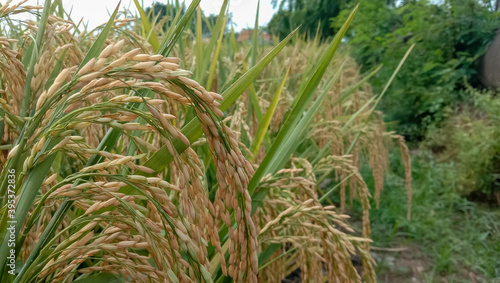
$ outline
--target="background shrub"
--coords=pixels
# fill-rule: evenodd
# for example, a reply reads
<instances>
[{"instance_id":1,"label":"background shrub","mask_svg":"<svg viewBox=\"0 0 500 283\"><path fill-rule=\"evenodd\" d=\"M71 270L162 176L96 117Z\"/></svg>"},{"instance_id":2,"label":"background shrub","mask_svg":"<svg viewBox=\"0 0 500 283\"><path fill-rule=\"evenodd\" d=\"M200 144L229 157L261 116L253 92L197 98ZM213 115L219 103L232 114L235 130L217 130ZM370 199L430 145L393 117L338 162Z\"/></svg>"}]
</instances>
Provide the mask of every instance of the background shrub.
<instances>
[{"instance_id":1,"label":"background shrub","mask_svg":"<svg viewBox=\"0 0 500 283\"><path fill-rule=\"evenodd\" d=\"M481 92L469 87L465 92L469 100L467 104L460 104L447 113L447 117L439 128L434 127L429 130L425 146L437 152L437 160L456 164L449 172L449 177L446 182L454 182L459 193L464 194L469 194L474 191L492 197L499 192L498 183L499 164L498 155L500 151L500 130L498 126L500 121L500 102L493 92Z\"/></svg>"},{"instance_id":2,"label":"background shrub","mask_svg":"<svg viewBox=\"0 0 500 283\"><path fill-rule=\"evenodd\" d=\"M411 44L416 43L415 48L409 58L408 63L399 73L382 105L388 119L397 122L398 131L414 139L421 139L425 133L425 129L431 124L442 121L445 116L447 107L457 102L466 100L467 94L465 90L464 79L475 87L480 87L477 70L479 59L484 53L487 45L493 38L495 33L500 25L500 21L490 1L457 0L435 1L405 1L398 5L381 0L361 1L359 12L360 16L355 19L347 38L353 47L353 55L366 70L383 63L385 67L371 81L376 91L380 91L391 75L392 71ZM336 18L332 20L332 27L338 27L347 16L348 8Z\"/></svg>"}]
</instances>

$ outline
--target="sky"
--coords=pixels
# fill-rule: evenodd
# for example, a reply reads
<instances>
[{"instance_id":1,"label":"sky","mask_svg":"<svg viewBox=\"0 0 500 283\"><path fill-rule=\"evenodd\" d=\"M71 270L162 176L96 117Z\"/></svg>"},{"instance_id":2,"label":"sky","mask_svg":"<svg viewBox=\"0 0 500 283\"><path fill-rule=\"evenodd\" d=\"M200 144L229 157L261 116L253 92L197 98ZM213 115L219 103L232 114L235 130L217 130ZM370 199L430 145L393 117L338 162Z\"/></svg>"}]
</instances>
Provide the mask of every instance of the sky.
<instances>
[{"instance_id":1,"label":"sky","mask_svg":"<svg viewBox=\"0 0 500 283\"><path fill-rule=\"evenodd\" d=\"M89 27L93 28L101 24L106 23L109 18L109 14L117 7L119 0L62 0L66 10L70 11L72 6L72 18L76 23L82 18L89 23ZM256 11L258 0L231 0L229 10L233 15L233 21L236 31L240 31L241 29L254 26ZM264 25L268 23L274 12L270 0L262 0L260 4L259 25ZM223 0L201 0L201 7L206 15L211 14L218 14L220 10ZM135 12L134 0L122 0L121 7L126 7ZM148 7L154 2L164 3L167 1L139 0L140 3L143 3L143 7ZM45 2L42 0L30 0L25 4L34 5ZM187 7L193 0L186 0ZM7 0L0 0L3 5ZM19 0L15 0L11 3L18 3Z\"/></svg>"}]
</instances>

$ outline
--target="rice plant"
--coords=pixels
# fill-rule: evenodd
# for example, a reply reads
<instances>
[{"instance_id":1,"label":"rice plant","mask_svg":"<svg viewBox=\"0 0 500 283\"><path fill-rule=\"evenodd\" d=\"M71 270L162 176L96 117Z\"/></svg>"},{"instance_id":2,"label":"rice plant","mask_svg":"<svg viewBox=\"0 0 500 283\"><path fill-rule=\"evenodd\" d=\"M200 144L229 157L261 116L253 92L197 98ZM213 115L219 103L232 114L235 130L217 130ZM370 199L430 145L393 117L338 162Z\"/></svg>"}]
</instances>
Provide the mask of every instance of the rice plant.
<instances>
[{"instance_id":1,"label":"rice plant","mask_svg":"<svg viewBox=\"0 0 500 283\"><path fill-rule=\"evenodd\" d=\"M273 47L259 46L254 39L249 61L244 54L249 46L234 42L234 33L223 36L229 1L223 3L217 22L212 27L212 37L205 43L201 36L202 13L196 0L182 13L173 14L172 24L165 29L162 21L152 23L136 1L141 19L130 18L131 12L115 10L106 24L91 31L73 22L66 14L61 1L46 0L43 6L25 6L9 2L0 7L0 106L1 221L0 282L258 282L279 282L298 268L305 282L375 282L374 261L370 256L369 189L358 171L366 151L376 181L375 198L380 198L389 139L396 138L402 148L407 168L409 157L402 138L385 132L380 112L373 111L384 94L373 95L352 60L344 55L334 58L356 9L334 39L326 45L300 38L294 32ZM349 226L345 213L345 191L348 186L351 200L360 199L364 210L362 235ZM10 16L17 13L34 13L38 21L16 21ZM342 200L339 209L331 203L329 196L339 187ZM326 192L320 181L333 174L338 177ZM351 260L352 255L360 256L362 267L358 269ZM194 32L189 27L193 16L198 24ZM310 50L310 54L299 54L301 45ZM410 187L411 176L408 169L406 178Z\"/></svg>"}]
</instances>

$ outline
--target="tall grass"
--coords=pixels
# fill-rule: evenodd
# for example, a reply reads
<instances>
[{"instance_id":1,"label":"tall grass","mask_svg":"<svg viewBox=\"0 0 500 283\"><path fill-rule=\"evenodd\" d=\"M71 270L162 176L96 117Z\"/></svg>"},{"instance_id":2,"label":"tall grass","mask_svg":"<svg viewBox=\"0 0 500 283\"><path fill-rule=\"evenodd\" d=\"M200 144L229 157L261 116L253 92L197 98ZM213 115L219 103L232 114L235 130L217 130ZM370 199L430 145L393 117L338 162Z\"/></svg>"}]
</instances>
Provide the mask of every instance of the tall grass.
<instances>
[{"instance_id":1,"label":"tall grass","mask_svg":"<svg viewBox=\"0 0 500 283\"><path fill-rule=\"evenodd\" d=\"M235 42L233 32L224 35L228 1L224 2L216 23L211 23L212 37L205 41L201 35L203 15L196 0L183 13L177 12L167 29L162 18L151 21L136 1L140 19L126 18L132 12L115 10L108 23L90 31L67 18L61 1L46 1L42 7L24 7L8 3L0 8L1 97L0 101L1 135L1 215L0 282L104 282L112 280L142 282L278 282L299 268L303 280L309 282L337 281L344 282L375 281L374 262L369 253L370 232L369 205L370 190L358 171L366 156L377 182L374 189L376 201L380 198L390 139L397 138L408 166L409 156L401 138L385 131L381 114L373 109L384 94L373 95L352 59L338 51L342 38L355 14L356 8L335 38L324 44L299 37L295 32L273 46ZM348 187L352 198L358 197L363 206L363 232L354 231L346 220L344 196L338 209L328 198L337 188L343 197ZM15 220L16 275L7 274L7 257L10 252L8 226ZM10 212L6 195L15 169L15 214ZM21 12L31 12L39 16L37 22L14 22L9 16ZM351 261L353 254L361 257L361 272ZM193 17L197 23L194 31L189 28ZM333 183L325 186L325 178Z\"/></svg>"},{"instance_id":2,"label":"tall grass","mask_svg":"<svg viewBox=\"0 0 500 283\"><path fill-rule=\"evenodd\" d=\"M402 169L394 165L400 162L397 152L391 151L392 164L386 182L385 194L380 203L380 209L371 211L374 245L386 248L404 247L408 250L398 252L376 251L380 260L376 268L378 279L382 282L393 282L398 278L412 278L424 282L437 282L441 281L456 282L496 282L500 275L499 262L500 251L497 246L500 241L500 212L494 205L490 207L478 202L468 200L459 194L460 182L450 185L450 172L455 172L457 165L436 160L430 151L421 150L418 154L413 154L413 185L414 183L412 218L410 222L404 217L405 205L405 197L397 193L404 182ZM356 205L353 209L361 213L360 206ZM365 166L363 176L369 173ZM371 185L371 178L367 178L367 183ZM420 270L413 268L421 266ZM383 279L387 275L389 279Z\"/></svg>"}]
</instances>

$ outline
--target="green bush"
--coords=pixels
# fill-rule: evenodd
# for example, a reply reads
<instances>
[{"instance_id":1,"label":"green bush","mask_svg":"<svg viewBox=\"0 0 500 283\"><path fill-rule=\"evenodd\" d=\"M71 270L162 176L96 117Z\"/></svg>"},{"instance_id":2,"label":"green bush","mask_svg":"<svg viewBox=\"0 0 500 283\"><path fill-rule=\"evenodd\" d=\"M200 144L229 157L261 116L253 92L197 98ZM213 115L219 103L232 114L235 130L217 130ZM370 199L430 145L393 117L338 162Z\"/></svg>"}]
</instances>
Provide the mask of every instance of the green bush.
<instances>
[{"instance_id":1,"label":"green bush","mask_svg":"<svg viewBox=\"0 0 500 283\"><path fill-rule=\"evenodd\" d=\"M438 162L430 151L421 150L412 156L413 193L412 198L412 216L410 220L406 219L405 212L407 208L405 196L401 191L404 183L404 169L397 165L401 163L399 151L395 150L390 153L391 165L385 181L384 196L381 200L379 209L374 209L370 215L372 226L373 246L394 248L405 247L411 249L400 253L389 252L380 252L377 274L380 282L412 282L384 280L386 273L400 274L402 268L407 264L421 263L424 268L420 278L416 278L418 282L471 282L472 278L476 278L476 282L499 282L494 279L500 277L500 218L500 210L482 205L468 200L457 193L451 181L449 172L453 172L457 165L452 162ZM370 180L370 170L364 170L363 174L370 188L375 184ZM394 267L386 264L386 257L395 257ZM354 215L355 219L363 214L361 209L356 205L352 208L358 213ZM411 278L417 276L410 268L406 275ZM404 262L400 257L413 260ZM423 252L420 257L418 252Z\"/></svg>"},{"instance_id":2,"label":"green bush","mask_svg":"<svg viewBox=\"0 0 500 283\"><path fill-rule=\"evenodd\" d=\"M488 43L492 40L496 30L500 27L500 20L490 1L461 0L431 1L405 1L399 5L390 5L384 0L361 0L359 15L354 21L348 39L353 48L353 54L359 63L367 70L379 64L384 64L384 68L370 81L376 90L381 90L404 54L412 44L416 44L405 65L400 71L382 104L383 111L389 119L398 123L398 132L414 138L423 137L427 126L443 120L446 108L458 101L466 99L467 95L464 91L464 78L474 86L478 86L477 71L479 58L483 55ZM336 18L332 20L332 26L337 28L344 20L349 10L345 10Z\"/></svg>"},{"instance_id":3,"label":"green bush","mask_svg":"<svg viewBox=\"0 0 500 283\"><path fill-rule=\"evenodd\" d=\"M500 121L500 100L491 92L481 92L469 87L465 92L468 98L468 103L457 106L450 110L440 128L430 127L424 146L430 148L436 152L439 160L456 163L453 169L448 172L450 176L446 182L454 182L459 193L466 194L477 191L489 198L495 197L500 191L496 181L500 175L500 161L498 157L500 153L500 130L498 126Z\"/></svg>"}]
</instances>

